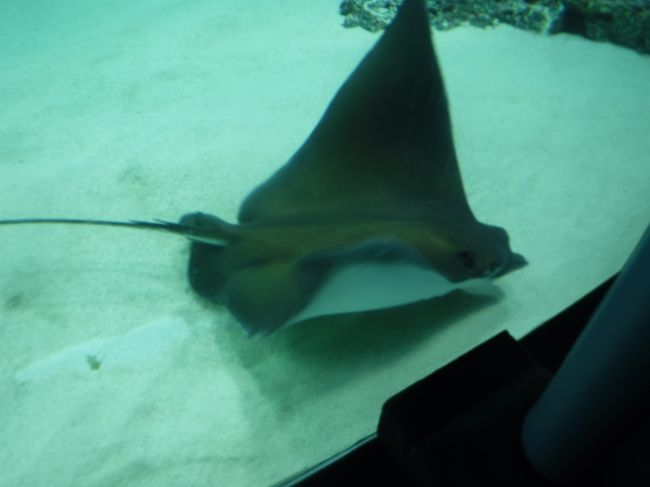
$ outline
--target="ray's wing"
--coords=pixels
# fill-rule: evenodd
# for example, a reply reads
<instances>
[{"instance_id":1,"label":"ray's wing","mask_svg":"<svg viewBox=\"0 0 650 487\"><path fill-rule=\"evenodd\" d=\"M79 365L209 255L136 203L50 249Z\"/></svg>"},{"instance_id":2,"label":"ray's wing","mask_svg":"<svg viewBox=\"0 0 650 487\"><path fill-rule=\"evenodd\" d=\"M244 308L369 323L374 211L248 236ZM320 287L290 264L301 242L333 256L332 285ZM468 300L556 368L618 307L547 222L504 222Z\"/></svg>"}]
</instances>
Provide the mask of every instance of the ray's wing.
<instances>
[{"instance_id":1,"label":"ray's wing","mask_svg":"<svg viewBox=\"0 0 650 487\"><path fill-rule=\"evenodd\" d=\"M223 291L223 299L228 308L237 319L246 333L250 336L265 336L285 325L289 319L307 304L324 278L324 271L320 270L303 272L299 271L297 263L289 261L280 261L239 270L231 275Z\"/></svg>"},{"instance_id":2,"label":"ray's wing","mask_svg":"<svg viewBox=\"0 0 650 487\"><path fill-rule=\"evenodd\" d=\"M309 138L291 159L267 181L254 190L242 204L238 220L243 223L257 221L289 218L298 212L302 215L325 213L392 213L396 216L414 209L444 203L471 215L464 192L454 149L447 100L443 82L432 44L426 9L422 0L405 0L394 21L337 93Z\"/></svg>"},{"instance_id":3,"label":"ray's wing","mask_svg":"<svg viewBox=\"0 0 650 487\"><path fill-rule=\"evenodd\" d=\"M454 286L441 276L432 286L432 278L422 279L423 274L430 274L421 256L405 243L397 240L372 239L330 251L316 252L294 259L269 261L258 265L242 267L231 274L219 292L225 303L249 336L258 335L267 335L286 325L319 316L362 311L398 305L450 292ZM419 270L419 281L416 285L404 278L397 293L394 284L395 280L405 276L404 269ZM213 250L212 258L216 264L220 256ZM366 292L373 285L373 292ZM329 284L323 292L325 282ZM209 292L203 295L210 298Z\"/></svg>"}]
</instances>

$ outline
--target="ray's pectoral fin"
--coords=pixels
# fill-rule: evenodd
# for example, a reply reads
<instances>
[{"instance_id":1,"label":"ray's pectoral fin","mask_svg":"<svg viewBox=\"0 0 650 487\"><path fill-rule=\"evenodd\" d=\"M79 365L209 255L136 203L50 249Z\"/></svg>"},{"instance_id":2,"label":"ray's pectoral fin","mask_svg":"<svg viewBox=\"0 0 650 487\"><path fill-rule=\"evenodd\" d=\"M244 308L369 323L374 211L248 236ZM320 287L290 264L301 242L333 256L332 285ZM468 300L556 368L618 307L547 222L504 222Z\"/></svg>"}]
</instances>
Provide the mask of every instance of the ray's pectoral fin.
<instances>
[{"instance_id":1,"label":"ray's pectoral fin","mask_svg":"<svg viewBox=\"0 0 650 487\"><path fill-rule=\"evenodd\" d=\"M239 222L244 223L289 217L297 214L352 211L374 213L381 211L385 216L406 217L415 213L427 214L427 207L434 207L443 202L464 218L471 217L457 162L444 84L432 43L427 10L423 0L404 0L393 22L340 88L309 137L289 161L245 199L240 209Z\"/></svg>"},{"instance_id":2,"label":"ray's pectoral fin","mask_svg":"<svg viewBox=\"0 0 650 487\"><path fill-rule=\"evenodd\" d=\"M232 313L242 325L248 335L266 335L283 326L307 304L322 281L325 273L325 269L303 269L297 262L280 262L248 267L235 272L230 276L223 290L223 299Z\"/></svg>"},{"instance_id":3,"label":"ray's pectoral fin","mask_svg":"<svg viewBox=\"0 0 650 487\"><path fill-rule=\"evenodd\" d=\"M395 303L395 278L400 279L404 277L400 269L420 267L420 272L430 274L422 268L425 264L421 257L405 243L394 239L375 238L338 249L309 253L292 260L274 260L262 263L253 261L231 273L220 290L224 302L249 335L266 335L284 326L324 315L361 311L403 303L401 297ZM204 265L217 265L209 272L220 275L206 276L209 279L224 279L218 268L224 264L217 259L210 261L211 249L201 249L206 259L201 265L199 272L206 272ZM384 292L373 289L371 302L358 294L368 281L384 283ZM226 259L232 259L238 249L231 249L233 254L223 254ZM432 295L429 289L427 297Z\"/></svg>"}]
</instances>

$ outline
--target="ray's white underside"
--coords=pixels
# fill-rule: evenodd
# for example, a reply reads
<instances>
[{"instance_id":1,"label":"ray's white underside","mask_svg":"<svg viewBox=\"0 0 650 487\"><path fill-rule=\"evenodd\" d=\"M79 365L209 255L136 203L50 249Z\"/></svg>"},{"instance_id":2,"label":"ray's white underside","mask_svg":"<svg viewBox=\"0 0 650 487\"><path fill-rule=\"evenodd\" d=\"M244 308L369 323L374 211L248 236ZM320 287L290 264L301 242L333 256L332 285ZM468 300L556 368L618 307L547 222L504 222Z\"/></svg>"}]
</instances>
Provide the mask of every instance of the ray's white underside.
<instances>
[{"instance_id":1,"label":"ray's white underside","mask_svg":"<svg viewBox=\"0 0 650 487\"><path fill-rule=\"evenodd\" d=\"M365 263L358 263L338 268L322 286L307 306L287 321L288 326L308 319L327 315L367 311L398 306L445 295L456 290L462 290L469 293L494 296L498 295L498 288L489 278L475 278L456 283L450 281L434 270L406 263L383 264Z\"/></svg>"}]
</instances>

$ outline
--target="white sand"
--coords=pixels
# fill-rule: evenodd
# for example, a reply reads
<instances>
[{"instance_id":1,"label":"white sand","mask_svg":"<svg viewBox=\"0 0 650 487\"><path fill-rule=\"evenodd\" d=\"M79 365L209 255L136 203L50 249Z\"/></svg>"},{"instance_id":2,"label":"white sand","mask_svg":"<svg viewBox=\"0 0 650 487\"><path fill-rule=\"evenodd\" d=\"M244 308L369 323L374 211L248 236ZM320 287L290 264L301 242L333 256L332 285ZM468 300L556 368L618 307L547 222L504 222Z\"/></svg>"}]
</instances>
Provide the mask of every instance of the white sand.
<instances>
[{"instance_id":1,"label":"white sand","mask_svg":"<svg viewBox=\"0 0 650 487\"><path fill-rule=\"evenodd\" d=\"M4 227L0 231L0 485L4 487L265 485L275 482L342 449L373 431L384 399L506 327L519 338L619 269L647 223L650 207L650 95L650 59L616 47L563 36L547 38L503 27L493 30L460 29L435 36L451 101L458 150L470 202L481 220L508 228L515 249L529 258L531 265L502 279L503 301L481 305L460 296L386 312L315 321L258 341L245 338L225 308L204 306L191 292L184 276L188 245L181 239L155 233L74 227ZM288 158L308 134L335 91L377 37L360 30L343 30L336 0L176 2L166 0L48 3L26 0L0 6L0 218L52 216L174 220L187 211L203 210L233 220L242 197Z\"/></svg>"}]
</instances>

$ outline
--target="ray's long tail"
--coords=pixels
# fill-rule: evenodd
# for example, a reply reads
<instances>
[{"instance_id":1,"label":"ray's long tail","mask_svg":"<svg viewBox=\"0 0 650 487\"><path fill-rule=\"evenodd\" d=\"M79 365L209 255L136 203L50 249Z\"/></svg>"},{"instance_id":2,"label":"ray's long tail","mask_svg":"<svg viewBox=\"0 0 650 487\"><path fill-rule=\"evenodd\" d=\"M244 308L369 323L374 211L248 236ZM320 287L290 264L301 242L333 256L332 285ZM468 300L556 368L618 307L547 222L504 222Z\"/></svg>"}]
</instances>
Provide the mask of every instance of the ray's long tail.
<instances>
[{"instance_id":1,"label":"ray's long tail","mask_svg":"<svg viewBox=\"0 0 650 487\"><path fill-rule=\"evenodd\" d=\"M0 226L30 224L65 224L121 227L135 229L154 230L181 235L191 240L220 246L226 245L232 238L232 225L214 216L200 213L194 213L183 216L180 223L176 223L163 220L145 221L134 220L120 221L93 219L51 218L38 218L8 219L0 220Z\"/></svg>"}]
</instances>

